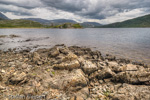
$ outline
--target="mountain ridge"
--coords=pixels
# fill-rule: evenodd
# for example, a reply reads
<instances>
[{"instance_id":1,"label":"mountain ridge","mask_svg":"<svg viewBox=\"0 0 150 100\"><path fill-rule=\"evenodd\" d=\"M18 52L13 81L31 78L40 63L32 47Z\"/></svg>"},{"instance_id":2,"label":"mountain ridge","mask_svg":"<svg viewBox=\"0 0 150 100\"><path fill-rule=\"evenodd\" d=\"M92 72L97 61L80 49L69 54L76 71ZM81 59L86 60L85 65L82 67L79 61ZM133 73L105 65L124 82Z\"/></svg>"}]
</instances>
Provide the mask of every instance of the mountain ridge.
<instances>
[{"instance_id":1,"label":"mountain ridge","mask_svg":"<svg viewBox=\"0 0 150 100\"><path fill-rule=\"evenodd\" d=\"M9 18L0 12L0 17L1 21L3 19L9 19Z\"/></svg>"}]
</instances>

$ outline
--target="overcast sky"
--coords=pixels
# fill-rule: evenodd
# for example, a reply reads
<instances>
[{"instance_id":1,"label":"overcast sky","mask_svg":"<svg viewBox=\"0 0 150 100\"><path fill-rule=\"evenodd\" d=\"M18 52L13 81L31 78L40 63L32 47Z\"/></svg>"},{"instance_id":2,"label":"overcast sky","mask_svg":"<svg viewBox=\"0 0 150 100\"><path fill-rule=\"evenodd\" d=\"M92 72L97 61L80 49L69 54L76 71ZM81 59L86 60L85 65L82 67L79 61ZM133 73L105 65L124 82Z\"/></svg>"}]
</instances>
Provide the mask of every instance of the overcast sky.
<instances>
[{"instance_id":1,"label":"overcast sky","mask_svg":"<svg viewBox=\"0 0 150 100\"><path fill-rule=\"evenodd\" d=\"M8 17L12 19L25 18L40 18L52 20L53 19L72 19L79 22L87 21L98 22L104 24L106 24L121 21L129 19L136 17L145 15L150 13L150 0L0 0L0 11Z\"/></svg>"}]
</instances>

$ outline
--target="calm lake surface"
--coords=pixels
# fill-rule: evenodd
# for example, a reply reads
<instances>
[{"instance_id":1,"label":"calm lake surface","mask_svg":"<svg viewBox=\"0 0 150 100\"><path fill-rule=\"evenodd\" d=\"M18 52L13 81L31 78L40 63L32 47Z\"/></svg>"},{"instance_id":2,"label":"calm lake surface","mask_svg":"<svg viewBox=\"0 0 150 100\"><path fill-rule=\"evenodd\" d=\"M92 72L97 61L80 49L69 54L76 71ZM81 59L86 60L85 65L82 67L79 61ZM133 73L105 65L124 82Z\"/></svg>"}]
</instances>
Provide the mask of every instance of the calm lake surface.
<instances>
[{"instance_id":1,"label":"calm lake surface","mask_svg":"<svg viewBox=\"0 0 150 100\"><path fill-rule=\"evenodd\" d=\"M95 50L95 49L101 51L103 55L104 54L111 54L117 56L117 57L126 58L133 60L141 61L150 64L150 28L89 28L85 29L0 29L0 35L8 35L12 34L19 35L22 37L13 39L7 38L0 38L0 44L1 42L0 49L16 48L20 48L33 47L33 48L40 47L42 48L51 47L57 44L66 44L67 46L71 46L73 45L89 47Z\"/></svg>"}]
</instances>

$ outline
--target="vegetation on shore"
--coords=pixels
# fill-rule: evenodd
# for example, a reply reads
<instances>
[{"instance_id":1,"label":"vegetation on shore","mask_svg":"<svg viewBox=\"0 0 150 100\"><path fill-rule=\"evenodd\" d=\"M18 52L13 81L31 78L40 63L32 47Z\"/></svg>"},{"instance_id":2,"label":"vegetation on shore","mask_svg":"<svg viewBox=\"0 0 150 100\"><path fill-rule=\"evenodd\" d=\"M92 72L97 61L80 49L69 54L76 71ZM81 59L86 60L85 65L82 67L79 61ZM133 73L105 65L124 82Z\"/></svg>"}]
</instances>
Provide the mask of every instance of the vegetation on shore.
<instances>
[{"instance_id":1,"label":"vegetation on shore","mask_svg":"<svg viewBox=\"0 0 150 100\"><path fill-rule=\"evenodd\" d=\"M77 23L77 24L68 23L64 23L64 24L54 26L52 25L49 27L54 28L58 28L62 29L69 28L82 28L82 26L81 25Z\"/></svg>"},{"instance_id":2,"label":"vegetation on shore","mask_svg":"<svg viewBox=\"0 0 150 100\"><path fill-rule=\"evenodd\" d=\"M83 27L79 24L63 23L65 24L59 25L55 25L57 26L51 25L45 25L41 24L38 22L33 21L29 20L17 19L13 20L0 20L0 28L81 28Z\"/></svg>"}]
</instances>

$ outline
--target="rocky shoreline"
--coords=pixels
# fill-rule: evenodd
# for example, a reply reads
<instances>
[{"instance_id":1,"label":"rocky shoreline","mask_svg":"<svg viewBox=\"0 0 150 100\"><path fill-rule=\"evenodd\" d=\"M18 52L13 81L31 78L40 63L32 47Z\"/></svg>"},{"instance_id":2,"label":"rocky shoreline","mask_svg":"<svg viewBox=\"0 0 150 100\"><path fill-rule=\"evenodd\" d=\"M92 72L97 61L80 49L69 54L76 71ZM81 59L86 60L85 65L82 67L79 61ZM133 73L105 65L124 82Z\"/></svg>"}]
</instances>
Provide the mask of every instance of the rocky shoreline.
<instances>
[{"instance_id":1,"label":"rocky shoreline","mask_svg":"<svg viewBox=\"0 0 150 100\"><path fill-rule=\"evenodd\" d=\"M122 59L118 59L115 57L110 55L102 56L99 51L93 51L89 48L86 48L75 46L68 47L64 45L57 45L52 48L48 49L38 49L37 51L31 52L28 50L17 51L13 50L4 51L0 51L0 100L44 100L150 100L150 66L141 63L135 62L131 62L130 60Z\"/></svg>"}]
</instances>

